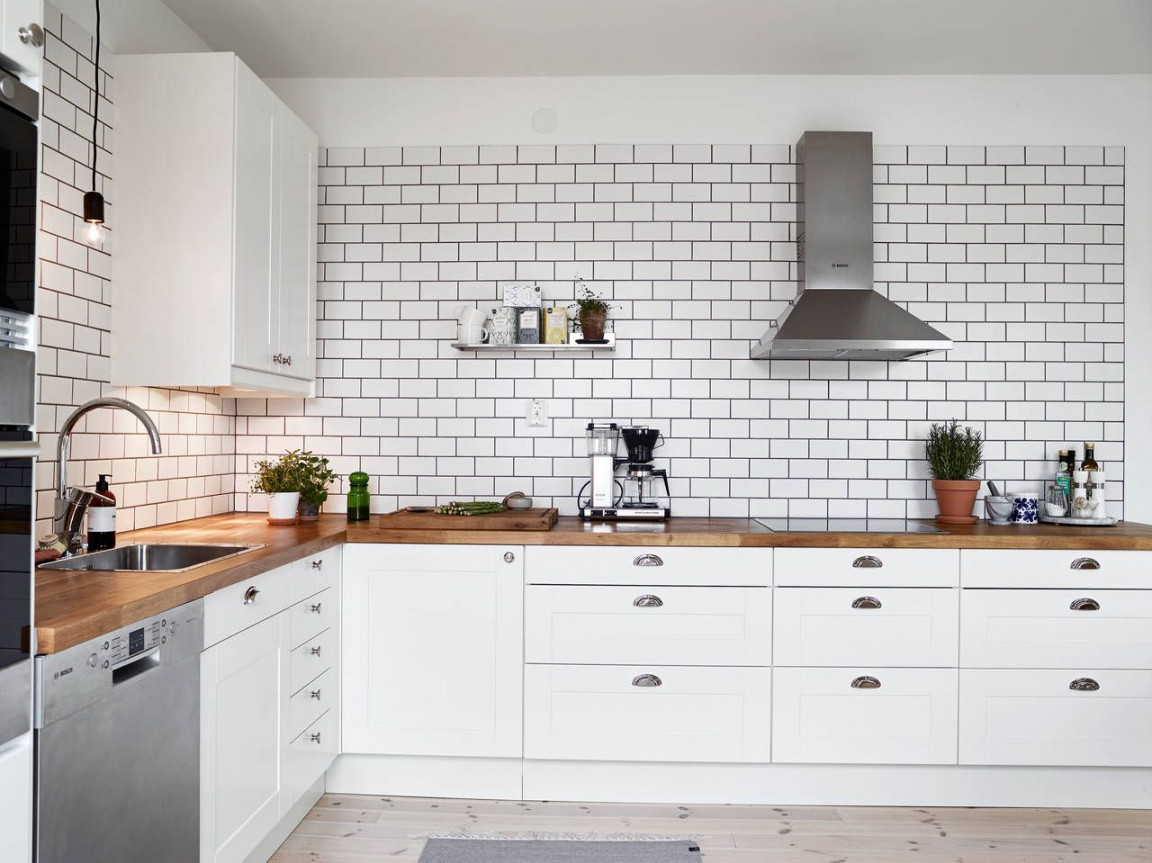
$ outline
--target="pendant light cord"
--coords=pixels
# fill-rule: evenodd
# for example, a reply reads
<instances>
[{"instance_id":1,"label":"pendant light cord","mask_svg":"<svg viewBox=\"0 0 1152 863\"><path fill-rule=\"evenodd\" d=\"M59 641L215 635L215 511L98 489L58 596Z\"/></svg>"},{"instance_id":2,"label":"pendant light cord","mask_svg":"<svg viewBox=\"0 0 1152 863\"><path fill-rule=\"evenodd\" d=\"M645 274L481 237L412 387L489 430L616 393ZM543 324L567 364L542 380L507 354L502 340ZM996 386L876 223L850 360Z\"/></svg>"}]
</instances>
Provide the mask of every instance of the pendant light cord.
<instances>
[{"instance_id":1,"label":"pendant light cord","mask_svg":"<svg viewBox=\"0 0 1152 863\"><path fill-rule=\"evenodd\" d=\"M100 82L99 83L100 67L101 15L101 7L100 0L95 0L96 24L95 42L94 103L93 109L92 160L92 190L96 192L97 174L97 162L98 148L97 141L99 117Z\"/></svg>"}]
</instances>

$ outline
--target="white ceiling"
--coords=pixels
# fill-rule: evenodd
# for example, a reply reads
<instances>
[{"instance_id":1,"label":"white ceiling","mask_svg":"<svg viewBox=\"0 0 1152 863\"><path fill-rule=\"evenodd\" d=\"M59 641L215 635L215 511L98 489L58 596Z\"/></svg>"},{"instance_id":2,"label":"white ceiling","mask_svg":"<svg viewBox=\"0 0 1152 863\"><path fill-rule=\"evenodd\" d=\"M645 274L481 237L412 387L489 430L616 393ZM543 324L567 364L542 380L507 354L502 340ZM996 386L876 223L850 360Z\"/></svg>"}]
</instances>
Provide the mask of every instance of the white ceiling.
<instances>
[{"instance_id":1,"label":"white ceiling","mask_svg":"<svg viewBox=\"0 0 1152 863\"><path fill-rule=\"evenodd\" d=\"M522 76L709 74L963 74L1152 73L1152 0L323 0L163 0L214 49L236 51L263 77Z\"/></svg>"}]
</instances>

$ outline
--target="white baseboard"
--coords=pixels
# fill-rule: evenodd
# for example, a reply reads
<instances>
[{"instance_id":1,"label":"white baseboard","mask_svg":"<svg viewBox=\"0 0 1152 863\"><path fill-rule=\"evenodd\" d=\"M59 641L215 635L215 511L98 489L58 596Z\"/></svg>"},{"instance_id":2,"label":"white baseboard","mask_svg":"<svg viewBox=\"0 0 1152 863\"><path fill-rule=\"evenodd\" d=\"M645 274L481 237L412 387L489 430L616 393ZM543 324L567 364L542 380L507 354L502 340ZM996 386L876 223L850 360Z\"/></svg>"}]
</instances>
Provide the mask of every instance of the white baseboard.
<instances>
[{"instance_id":1,"label":"white baseboard","mask_svg":"<svg viewBox=\"0 0 1152 863\"><path fill-rule=\"evenodd\" d=\"M789 805L951 806L1107 808L1152 808L1152 770L1141 768L1082 768L831 765L630 763L525 760L523 770L523 799L607 802L710 803Z\"/></svg>"},{"instance_id":2,"label":"white baseboard","mask_svg":"<svg viewBox=\"0 0 1152 863\"><path fill-rule=\"evenodd\" d=\"M522 760L518 758L482 758L345 754L338 757L327 773L327 790L331 793L469 798L518 800L522 798Z\"/></svg>"}]
</instances>

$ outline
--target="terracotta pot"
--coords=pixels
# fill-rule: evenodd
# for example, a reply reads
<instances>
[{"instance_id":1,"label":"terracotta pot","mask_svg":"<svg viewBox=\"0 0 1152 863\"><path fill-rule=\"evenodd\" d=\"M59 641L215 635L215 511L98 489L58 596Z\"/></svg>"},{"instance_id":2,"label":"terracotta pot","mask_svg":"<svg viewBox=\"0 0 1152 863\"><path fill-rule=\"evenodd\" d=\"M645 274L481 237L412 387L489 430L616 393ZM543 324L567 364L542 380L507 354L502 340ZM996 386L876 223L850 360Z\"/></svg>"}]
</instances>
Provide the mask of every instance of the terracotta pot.
<instances>
[{"instance_id":1,"label":"terracotta pot","mask_svg":"<svg viewBox=\"0 0 1152 863\"><path fill-rule=\"evenodd\" d=\"M583 339L603 339L607 317L606 313L601 313L583 312L580 316L582 335Z\"/></svg>"},{"instance_id":2,"label":"terracotta pot","mask_svg":"<svg viewBox=\"0 0 1152 863\"><path fill-rule=\"evenodd\" d=\"M936 495L939 511L936 520L943 523L968 524L976 522L978 518L972 513L981 484L980 480L932 480L932 486Z\"/></svg>"}]
</instances>

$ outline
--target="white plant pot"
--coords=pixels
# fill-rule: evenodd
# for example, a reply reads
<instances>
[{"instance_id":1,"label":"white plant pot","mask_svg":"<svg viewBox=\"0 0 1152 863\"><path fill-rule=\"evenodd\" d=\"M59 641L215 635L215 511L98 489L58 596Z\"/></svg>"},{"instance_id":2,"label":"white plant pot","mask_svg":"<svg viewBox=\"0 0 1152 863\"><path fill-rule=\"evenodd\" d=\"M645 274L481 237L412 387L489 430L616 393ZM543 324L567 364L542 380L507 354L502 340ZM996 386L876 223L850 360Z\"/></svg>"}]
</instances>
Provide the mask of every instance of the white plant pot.
<instances>
[{"instance_id":1,"label":"white plant pot","mask_svg":"<svg viewBox=\"0 0 1152 863\"><path fill-rule=\"evenodd\" d=\"M299 492L281 492L267 495L268 513L268 520L272 523L295 522L299 500Z\"/></svg>"}]
</instances>

